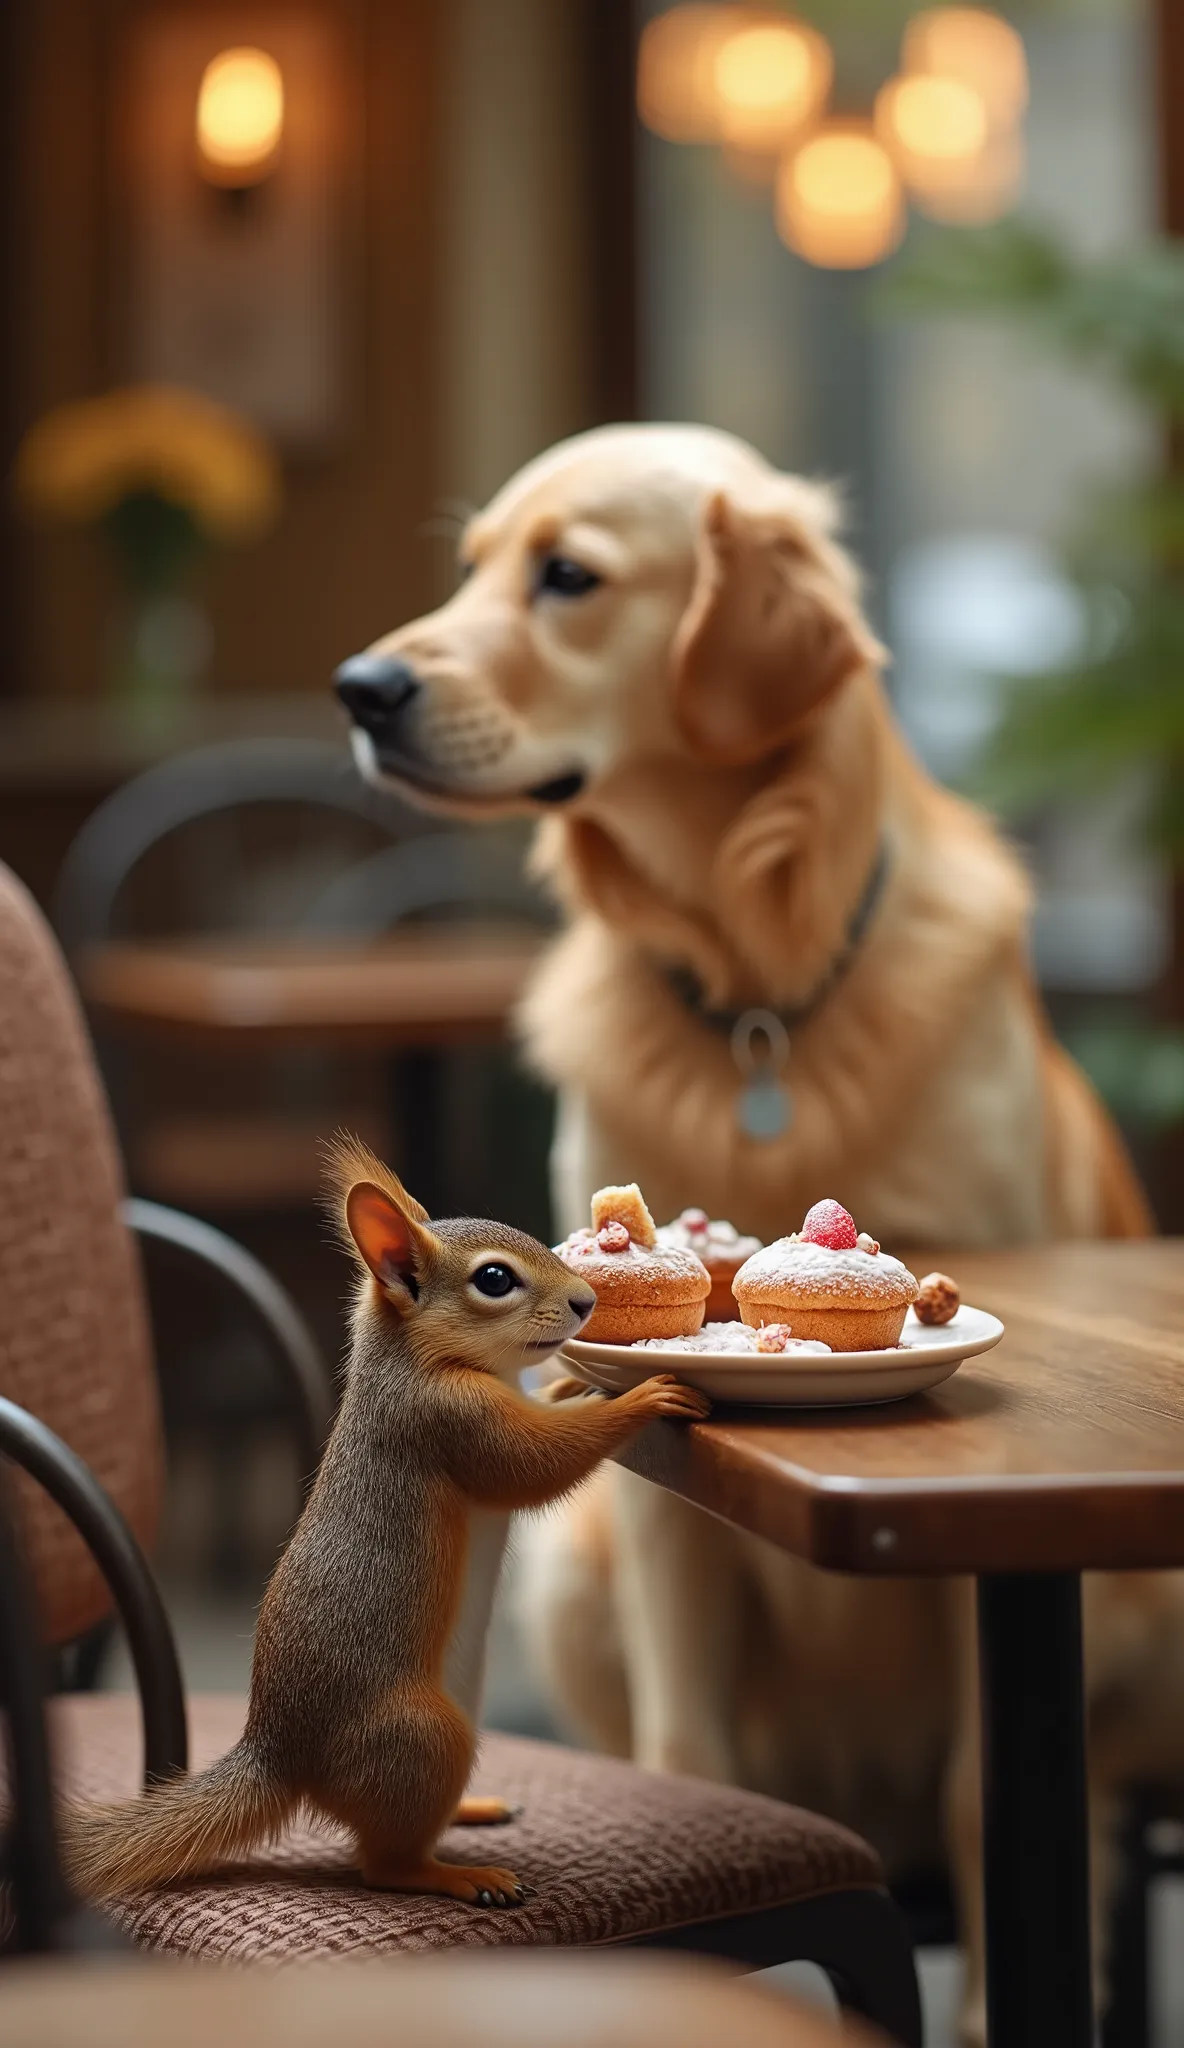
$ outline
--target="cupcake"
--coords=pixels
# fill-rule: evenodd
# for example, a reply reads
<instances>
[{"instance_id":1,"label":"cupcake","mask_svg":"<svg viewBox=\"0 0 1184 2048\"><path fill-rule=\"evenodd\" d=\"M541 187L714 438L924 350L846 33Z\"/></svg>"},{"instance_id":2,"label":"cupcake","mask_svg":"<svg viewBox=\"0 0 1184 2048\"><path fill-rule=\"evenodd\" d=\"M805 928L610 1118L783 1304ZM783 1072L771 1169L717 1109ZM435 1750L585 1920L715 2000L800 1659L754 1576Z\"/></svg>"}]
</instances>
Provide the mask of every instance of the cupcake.
<instances>
[{"instance_id":1,"label":"cupcake","mask_svg":"<svg viewBox=\"0 0 1184 2048\"><path fill-rule=\"evenodd\" d=\"M796 1339L818 1339L837 1352L873 1350L897 1345L908 1308L918 1295L918 1281L900 1261L882 1252L873 1238L857 1232L851 1215L837 1202L826 1199L810 1209L800 1232L772 1243L744 1262L732 1286L744 1322L754 1327L773 1322L789 1323Z\"/></svg>"},{"instance_id":2,"label":"cupcake","mask_svg":"<svg viewBox=\"0 0 1184 2048\"><path fill-rule=\"evenodd\" d=\"M684 1337L701 1328L712 1280L700 1258L683 1247L658 1242L654 1222L636 1185L600 1189L592 1199L592 1228L578 1230L554 1249L557 1255L597 1293L597 1305L581 1336L587 1341L629 1344L648 1337Z\"/></svg>"},{"instance_id":3,"label":"cupcake","mask_svg":"<svg viewBox=\"0 0 1184 2048\"><path fill-rule=\"evenodd\" d=\"M658 1243L693 1252L706 1267L711 1280L711 1289L706 1308L706 1321L711 1322L730 1322L734 1313L732 1282L741 1265L761 1248L760 1238L740 1235L730 1221L710 1219L701 1208L687 1208L677 1219L657 1229Z\"/></svg>"}]
</instances>

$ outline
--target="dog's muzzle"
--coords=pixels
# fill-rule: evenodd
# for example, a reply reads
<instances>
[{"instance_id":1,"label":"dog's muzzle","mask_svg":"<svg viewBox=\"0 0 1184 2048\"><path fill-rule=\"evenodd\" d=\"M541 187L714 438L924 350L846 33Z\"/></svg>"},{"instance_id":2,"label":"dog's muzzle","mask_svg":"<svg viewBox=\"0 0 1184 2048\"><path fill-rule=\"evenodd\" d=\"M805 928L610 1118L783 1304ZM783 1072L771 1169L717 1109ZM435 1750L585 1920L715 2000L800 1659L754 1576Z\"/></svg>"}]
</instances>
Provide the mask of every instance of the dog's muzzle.
<instances>
[{"instance_id":1,"label":"dog's muzzle","mask_svg":"<svg viewBox=\"0 0 1184 2048\"><path fill-rule=\"evenodd\" d=\"M409 664L396 656L362 653L349 658L336 669L333 679L335 692L355 724L370 736L378 748L398 744L405 713L421 692L421 682Z\"/></svg>"}]
</instances>

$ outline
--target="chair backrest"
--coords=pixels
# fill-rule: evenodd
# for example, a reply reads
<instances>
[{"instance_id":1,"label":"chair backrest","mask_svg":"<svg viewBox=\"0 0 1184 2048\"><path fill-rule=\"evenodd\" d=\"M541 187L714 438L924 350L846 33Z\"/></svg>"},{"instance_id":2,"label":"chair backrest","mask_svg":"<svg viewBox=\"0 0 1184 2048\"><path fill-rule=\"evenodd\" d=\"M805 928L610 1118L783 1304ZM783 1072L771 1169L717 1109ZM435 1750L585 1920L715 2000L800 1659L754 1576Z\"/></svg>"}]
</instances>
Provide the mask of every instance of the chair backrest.
<instances>
[{"instance_id":1,"label":"chair backrest","mask_svg":"<svg viewBox=\"0 0 1184 2048\"><path fill-rule=\"evenodd\" d=\"M345 747L309 739L244 739L202 747L162 761L119 787L89 816L66 855L55 894L54 925L70 959L113 936L126 910L129 890L143 865L169 842L187 833L180 871L185 887L164 892L169 930L232 927L262 890L261 916L269 923L291 889L300 908L305 884L311 894L373 847L440 828L391 794L373 790L361 780ZM291 829L274 863L242 842L246 820L268 813L277 825L285 813ZM281 893L278 905L268 895L269 881ZM199 852L193 842L194 832L206 834ZM329 866L325 875L317 864L322 853Z\"/></svg>"},{"instance_id":2,"label":"chair backrest","mask_svg":"<svg viewBox=\"0 0 1184 2048\"><path fill-rule=\"evenodd\" d=\"M461 832L443 831L386 847L340 874L310 903L300 926L303 932L378 937L404 921L427 913L458 912L471 916L491 913L548 927L556 922L555 912L524 871L524 850L518 834L497 836L496 831L467 829Z\"/></svg>"},{"instance_id":3,"label":"chair backrest","mask_svg":"<svg viewBox=\"0 0 1184 2048\"><path fill-rule=\"evenodd\" d=\"M118 1212L124 1191L116 1143L80 1010L58 949L41 915L15 877L0 865L0 1392L43 1419L92 1467L146 1548L152 1545L158 1523L163 1477L162 1437L146 1305L137 1254ZM47 1639L59 1644L83 1632L108 1613L111 1598L82 1541L37 1487L17 1473L13 1485Z\"/></svg>"}]
</instances>

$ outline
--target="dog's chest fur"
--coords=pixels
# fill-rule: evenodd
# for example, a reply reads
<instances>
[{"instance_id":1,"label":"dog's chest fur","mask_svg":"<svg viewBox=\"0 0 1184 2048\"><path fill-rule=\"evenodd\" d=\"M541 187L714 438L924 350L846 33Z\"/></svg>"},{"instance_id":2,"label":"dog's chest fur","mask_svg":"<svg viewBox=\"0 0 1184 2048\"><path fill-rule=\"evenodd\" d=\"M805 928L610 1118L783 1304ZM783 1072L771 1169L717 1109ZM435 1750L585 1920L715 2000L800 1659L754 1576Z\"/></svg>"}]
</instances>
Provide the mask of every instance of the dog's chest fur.
<instances>
[{"instance_id":1,"label":"dog's chest fur","mask_svg":"<svg viewBox=\"0 0 1184 2048\"><path fill-rule=\"evenodd\" d=\"M1018 984L1002 976L988 986L900 1124L892 1100L883 1104L886 1138L865 1143L863 1160L856 1165L836 1152L809 1188L798 1188L788 1176L783 1192L768 1193L754 1182L736 1201L737 1173L705 1145L682 1155L670 1133L649 1126L644 1095L630 1095L632 1135L605 1129L573 1088L562 1093L553 1163L557 1226L564 1234L586 1223L591 1194L602 1185L640 1178L653 1211L664 1220L692 1201L771 1241L797 1227L806 1206L824 1194L842 1192L861 1226L900 1245L948 1242L985 1245L1036 1240L1047 1233L1045 1198L1045 1143L1039 1050L1028 1005Z\"/></svg>"},{"instance_id":2,"label":"dog's chest fur","mask_svg":"<svg viewBox=\"0 0 1184 2048\"><path fill-rule=\"evenodd\" d=\"M1039 1050L1029 1006L1017 984L1001 978L989 987L914 1104L905 1125L855 1178L851 1197L862 1226L899 1244L950 1243L968 1247L1037 1241L1048 1234L1043 1090Z\"/></svg>"}]
</instances>

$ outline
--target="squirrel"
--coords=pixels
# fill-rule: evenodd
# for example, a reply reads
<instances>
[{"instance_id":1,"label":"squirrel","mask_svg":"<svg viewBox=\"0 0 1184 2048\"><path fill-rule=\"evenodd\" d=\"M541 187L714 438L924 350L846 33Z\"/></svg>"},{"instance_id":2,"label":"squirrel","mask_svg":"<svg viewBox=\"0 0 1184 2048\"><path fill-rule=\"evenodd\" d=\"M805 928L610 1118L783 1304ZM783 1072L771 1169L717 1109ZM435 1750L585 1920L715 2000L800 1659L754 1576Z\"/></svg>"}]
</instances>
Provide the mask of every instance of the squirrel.
<instances>
[{"instance_id":1,"label":"squirrel","mask_svg":"<svg viewBox=\"0 0 1184 2048\"><path fill-rule=\"evenodd\" d=\"M444 1895L482 1907L519 1906L529 1894L509 1869L438 1861L437 1839L451 1820L478 1825L513 1817L501 1801L463 1799L474 1756L485 1634L511 1511L538 1509L572 1489L654 1417L703 1417L709 1406L700 1393L661 1373L614 1399L534 1401L517 1384L525 1364L549 1358L582 1328L595 1307L594 1291L537 1240L500 1223L465 1218L432 1222L395 1175L357 1140L341 1137L329 1147L329 1211L359 1269L342 1399L309 1498L269 1582L258 1618L246 1726L240 1741L209 1769L165 1782L121 1806L67 1808L62 1815L63 1851L71 1880L89 1897L208 1874L270 1839L302 1808L344 1825L355 1836L363 1883L377 1888Z\"/></svg>"}]
</instances>

